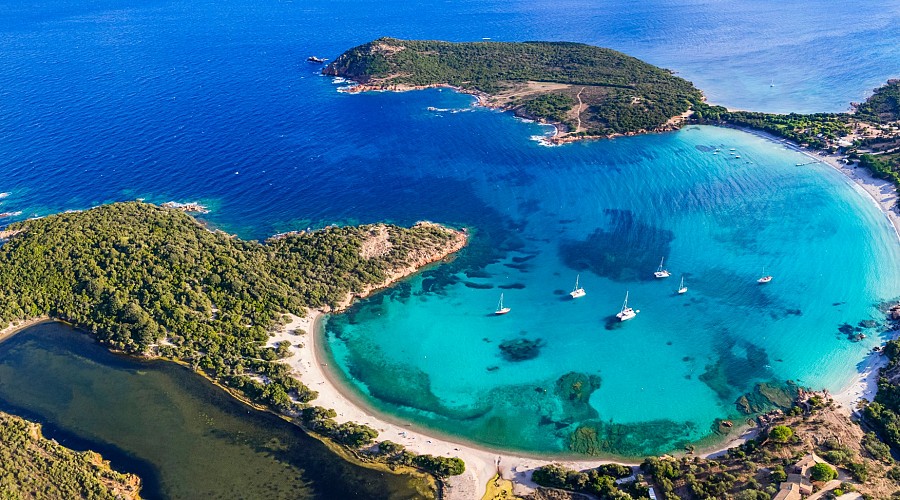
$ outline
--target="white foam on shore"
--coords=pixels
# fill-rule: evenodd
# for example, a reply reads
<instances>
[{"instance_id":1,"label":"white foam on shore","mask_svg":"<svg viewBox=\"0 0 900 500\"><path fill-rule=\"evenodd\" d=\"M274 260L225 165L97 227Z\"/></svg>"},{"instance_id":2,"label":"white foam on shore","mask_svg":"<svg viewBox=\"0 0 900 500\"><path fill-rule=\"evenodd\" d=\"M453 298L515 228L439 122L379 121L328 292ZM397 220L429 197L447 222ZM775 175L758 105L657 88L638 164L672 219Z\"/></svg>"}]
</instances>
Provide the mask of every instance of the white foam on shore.
<instances>
[{"instance_id":1,"label":"white foam on shore","mask_svg":"<svg viewBox=\"0 0 900 500\"><path fill-rule=\"evenodd\" d=\"M530 137L531 141L537 142L540 146L549 147L556 147L560 144L555 144L549 141L554 135L534 135Z\"/></svg>"}]
</instances>

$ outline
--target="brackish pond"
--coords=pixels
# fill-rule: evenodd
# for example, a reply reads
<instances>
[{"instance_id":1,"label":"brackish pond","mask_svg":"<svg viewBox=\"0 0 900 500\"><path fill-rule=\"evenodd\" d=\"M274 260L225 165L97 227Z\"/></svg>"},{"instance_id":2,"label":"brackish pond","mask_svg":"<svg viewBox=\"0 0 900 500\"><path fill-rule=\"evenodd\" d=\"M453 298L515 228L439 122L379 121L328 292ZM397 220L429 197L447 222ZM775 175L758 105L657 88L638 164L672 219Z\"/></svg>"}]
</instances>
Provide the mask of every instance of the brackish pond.
<instances>
[{"instance_id":1,"label":"brackish pond","mask_svg":"<svg viewBox=\"0 0 900 500\"><path fill-rule=\"evenodd\" d=\"M139 474L144 482L144 498L264 498L268 499L345 498L422 498L416 488L426 488L422 480L406 475L392 475L348 463L296 427L276 417L247 407L204 379L175 364L159 361L142 361L112 354L85 335L59 323L45 323L26 330L0 344L0 409L43 423L45 435L78 450L90 449L100 452L116 469Z\"/></svg>"}]
</instances>

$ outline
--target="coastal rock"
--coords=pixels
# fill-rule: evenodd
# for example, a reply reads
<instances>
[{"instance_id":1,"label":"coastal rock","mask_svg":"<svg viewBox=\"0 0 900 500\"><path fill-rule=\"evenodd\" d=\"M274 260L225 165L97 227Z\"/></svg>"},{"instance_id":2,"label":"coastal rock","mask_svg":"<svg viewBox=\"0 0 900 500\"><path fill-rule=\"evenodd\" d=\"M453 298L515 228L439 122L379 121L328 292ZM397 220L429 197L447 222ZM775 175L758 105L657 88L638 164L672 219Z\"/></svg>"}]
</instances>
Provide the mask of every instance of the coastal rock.
<instances>
[{"instance_id":1,"label":"coastal rock","mask_svg":"<svg viewBox=\"0 0 900 500\"><path fill-rule=\"evenodd\" d=\"M564 413L567 417L577 421L582 421L599 417L597 411L590 404L591 395L602 385L600 376L574 372L569 372L558 379L553 390L560 402Z\"/></svg>"},{"instance_id":2,"label":"coastal rock","mask_svg":"<svg viewBox=\"0 0 900 500\"><path fill-rule=\"evenodd\" d=\"M771 382L757 384L752 391L739 397L735 402L738 411L746 415L756 414L776 409L786 409L791 407L800 392L800 388L795 384L791 382L780 384Z\"/></svg>"},{"instance_id":3,"label":"coastal rock","mask_svg":"<svg viewBox=\"0 0 900 500\"><path fill-rule=\"evenodd\" d=\"M202 204L195 202L183 203L172 201L161 204L160 207L178 210L185 212L194 213L206 214L210 212L208 208Z\"/></svg>"}]
</instances>

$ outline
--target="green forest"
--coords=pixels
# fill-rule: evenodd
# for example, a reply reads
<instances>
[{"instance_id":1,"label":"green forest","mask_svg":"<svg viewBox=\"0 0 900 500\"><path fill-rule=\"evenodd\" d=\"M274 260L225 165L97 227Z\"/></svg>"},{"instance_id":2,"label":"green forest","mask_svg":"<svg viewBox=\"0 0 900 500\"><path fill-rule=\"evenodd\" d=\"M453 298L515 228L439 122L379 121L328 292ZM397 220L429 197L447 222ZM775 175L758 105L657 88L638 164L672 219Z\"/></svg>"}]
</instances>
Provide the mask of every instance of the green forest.
<instances>
[{"instance_id":1,"label":"green forest","mask_svg":"<svg viewBox=\"0 0 900 500\"><path fill-rule=\"evenodd\" d=\"M702 94L689 82L665 70L614 50L571 42L473 42L467 43L381 38L348 50L323 70L325 74L345 77L363 83L382 86L447 84L466 90L495 94L508 89L515 83L530 82L551 82L569 85L568 89L556 97L523 103L532 116L563 123L561 112L567 111L575 102L574 96L581 91L585 109L582 119L587 135L605 135L637 132L661 127L671 118L687 111L692 104L702 100Z\"/></svg>"},{"instance_id":2,"label":"green forest","mask_svg":"<svg viewBox=\"0 0 900 500\"><path fill-rule=\"evenodd\" d=\"M92 452L75 452L43 437L40 426L15 416L0 412L0 499L62 498L71 499L139 499L140 480L135 476L119 473L110 469L100 456Z\"/></svg>"},{"instance_id":3,"label":"green forest","mask_svg":"<svg viewBox=\"0 0 900 500\"><path fill-rule=\"evenodd\" d=\"M867 424L876 430L880 438L896 452L900 454L900 340L891 340L884 346L884 354L888 359L888 365L881 370L878 386L878 390L874 401L867 406L864 414ZM896 473L900 479L900 467Z\"/></svg>"},{"instance_id":4,"label":"green forest","mask_svg":"<svg viewBox=\"0 0 900 500\"><path fill-rule=\"evenodd\" d=\"M278 362L284 351L266 346L270 331L287 320L286 313L304 316L307 308L335 308L351 293L360 293L366 287L383 283L393 270L409 267L417 254L444 254L458 233L434 224L421 224L410 228L382 225L331 228L276 237L265 242L245 241L218 231L211 231L183 212L136 202L110 204L78 213L65 213L13 224L7 229L20 232L0 246L0 325L42 316L63 320L87 331L110 348L140 355L156 349L161 356L184 362L216 380L280 412L296 416L307 426L353 448L370 444L378 432L352 423L336 424L327 413L302 411L317 394L292 377L287 366ZM364 240L386 231L390 245L382 255L365 258L361 251Z\"/></svg>"},{"instance_id":5,"label":"green forest","mask_svg":"<svg viewBox=\"0 0 900 500\"><path fill-rule=\"evenodd\" d=\"M900 79L888 80L887 84L875 89L873 94L864 102L855 106L855 110L854 117L858 119L881 124L893 122L900 120Z\"/></svg>"}]
</instances>

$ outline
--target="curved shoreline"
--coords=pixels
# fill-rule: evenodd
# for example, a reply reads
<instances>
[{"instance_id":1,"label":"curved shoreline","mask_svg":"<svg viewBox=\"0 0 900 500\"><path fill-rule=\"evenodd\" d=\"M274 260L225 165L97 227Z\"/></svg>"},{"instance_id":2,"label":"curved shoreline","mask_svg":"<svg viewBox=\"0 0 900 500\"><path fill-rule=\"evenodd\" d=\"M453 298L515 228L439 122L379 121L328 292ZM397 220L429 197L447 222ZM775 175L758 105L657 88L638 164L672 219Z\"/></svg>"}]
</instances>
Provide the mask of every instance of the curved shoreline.
<instances>
[{"instance_id":1,"label":"curved shoreline","mask_svg":"<svg viewBox=\"0 0 900 500\"><path fill-rule=\"evenodd\" d=\"M306 341L287 362L300 373L300 379L319 394L312 404L334 409L338 413L337 422L353 421L371 426L379 431L378 440L390 440L403 445L415 453L460 457L466 464L466 471L463 475L446 479L445 499L481 498L488 483L498 472L501 478L512 481L516 495L527 494L537 486L531 479L531 474L535 468L548 464L557 463L575 469L593 468L606 463L618 463L631 466L638 464L612 458L582 459L544 455L538 456L508 450L496 449L457 439L440 432L386 414L361 399L327 364L331 360L323 345L325 312L310 311ZM885 186L894 189L890 183L873 178L865 172L843 166L839 162L843 157L834 155L821 157L790 142L756 130L739 128L745 132L750 133L776 144L781 144L836 169L870 197L886 217L900 240L900 217L897 213L897 193L893 190L880 200L875 193L884 193ZM871 400L877 387L877 370L882 359L876 352L863 358L857 366L857 377L832 397L850 414L862 397ZM698 451L697 456L713 458L757 435L758 428L747 425L735 429L735 433L721 442Z\"/></svg>"},{"instance_id":2,"label":"curved shoreline","mask_svg":"<svg viewBox=\"0 0 900 500\"><path fill-rule=\"evenodd\" d=\"M328 365L331 360L323 343L327 313L318 310L309 312L307 318L294 318L286 328L270 339L270 343L299 338L290 329L302 329L307 332L301 337L304 343L291 346L292 355L282 361L292 367L300 380L319 394L310 404L333 409L337 414L336 421L340 423L351 421L367 425L379 431L378 440L389 440L403 445L413 453L443 456L455 456L467 463L464 475L444 479L444 498L451 500L481 498L484 494L489 481L498 474L503 479L512 481L515 494L526 495L538 486L531 481L531 473L538 467L554 463L578 470L597 467L602 464L615 463L634 467L641 463L611 457L578 459L571 456L540 455L492 448L458 439L448 435L384 413L361 399ZM754 437L757 431L756 427L740 426L720 443L697 451L697 456L715 456Z\"/></svg>"},{"instance_id":3,"label":"curved shoreline","mask_svg":"<svg viewBox=\"0 0 900 500\"><path fill-rule=\"evenodd\" d=\"M867 169L845 163L846 155L830 154L822 155L787 140L759 130L743 127L728 127L742 131L783 146L808 157L816 163L827 165L843 175L844 179L862 196L869 199L882 213L895 234L900 245L900 190L889 181L876 178ZM858 362L855 376L840 389L831 396L844 414L850 417L857 412L858 405L862 400L873 401L878 388L878 375L880 368L886 365L886 358L879 352L869 352ZM888 340L899 338L896 332Z\"/></svg>"}]
</instances>

